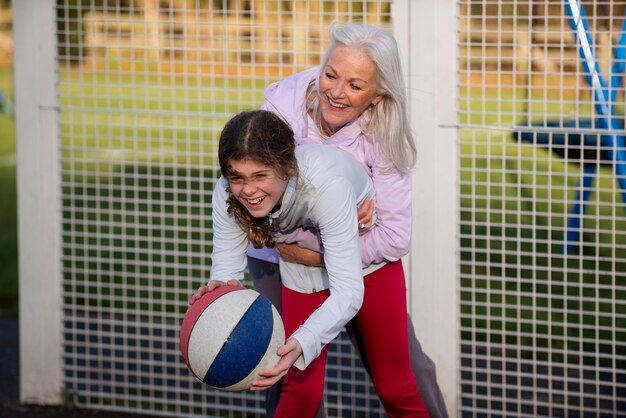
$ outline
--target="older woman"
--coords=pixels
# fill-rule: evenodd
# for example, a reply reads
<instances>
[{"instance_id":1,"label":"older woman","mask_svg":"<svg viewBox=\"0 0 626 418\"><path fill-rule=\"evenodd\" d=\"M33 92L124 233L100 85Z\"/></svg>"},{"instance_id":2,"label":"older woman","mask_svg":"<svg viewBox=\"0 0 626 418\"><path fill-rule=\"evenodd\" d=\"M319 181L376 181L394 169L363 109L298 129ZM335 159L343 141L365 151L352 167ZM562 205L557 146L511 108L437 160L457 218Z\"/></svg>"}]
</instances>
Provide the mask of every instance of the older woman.
<instances>
[{"instance_id":1,"label":"older woman","mask_svg":"<svg viewBox=\"0 0 626 418\"><path fill-rule=\"evenodd\" d=\"M364 271L365 303L347 329L372 378L386 374L385 361L390 348L387 344L379 346L369 341L385 341L381 336L387 335L387 341L395 341L410 358L412 370L421 396L432 417L448 417L446 407L436 379L435 365L422 350L407 314L405 279L401 259L409 250L412 223L410 170L416 159L416 151L406 110L405 90L397 45L392 35L384 29L372 25L350 24L343 26L333 24L330 28L330 44L321 66L292 75L267 87L262 107L275 113L288 123L294 131L297 144L322 144L347 150L364 166L372 178L377 196L375 204L376 223L372 223L371 211L367 203L359 213L361 260ZM248 265L256 287L280 308L280 277L277 266L278 259L312 265L322 265L322 254L294 244L283 243L272 249L249 249ZM270 393L267 404L270 417L275 403Z\"/></svg>"}]
</instances>

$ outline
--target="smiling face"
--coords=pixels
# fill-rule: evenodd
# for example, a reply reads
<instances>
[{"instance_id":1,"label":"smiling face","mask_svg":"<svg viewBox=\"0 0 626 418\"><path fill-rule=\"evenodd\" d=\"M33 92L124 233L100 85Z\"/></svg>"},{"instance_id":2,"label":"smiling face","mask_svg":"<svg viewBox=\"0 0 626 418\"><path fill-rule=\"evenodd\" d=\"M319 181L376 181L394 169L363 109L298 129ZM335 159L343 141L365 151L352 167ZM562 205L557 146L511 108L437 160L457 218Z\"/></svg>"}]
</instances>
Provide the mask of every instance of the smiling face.
<instances>
[{"instance_id":1,"label":"smiling face","mask_svg":"<svg viewBox=\"0 0 626 418\"><path fill-rule=\"evenodd\" d=\"M232 194L250 213L254 218L261 218L267 216L275 207L280 205L282 198L287 186L288 180L280 177L275 170L250 158L246 158L241 160L230 160L228 166L228 171L226 177L229 183Z\"/></svg>"},{"instance_id":2,"label":"smiling face","mask_svg":"<svg viewBox=\"0 0 626 418\"><path fill-rule=\"evenodd\" d=\"M344 45L338 45L333 51L320 77L319 86L321 101L322 118L334 133L347 123L361 115L370 105L378 103L383 97L378 91L378 87L376 75L376 67L370 58L360 49L352 49Z\"/></svg>"}]
</instances>

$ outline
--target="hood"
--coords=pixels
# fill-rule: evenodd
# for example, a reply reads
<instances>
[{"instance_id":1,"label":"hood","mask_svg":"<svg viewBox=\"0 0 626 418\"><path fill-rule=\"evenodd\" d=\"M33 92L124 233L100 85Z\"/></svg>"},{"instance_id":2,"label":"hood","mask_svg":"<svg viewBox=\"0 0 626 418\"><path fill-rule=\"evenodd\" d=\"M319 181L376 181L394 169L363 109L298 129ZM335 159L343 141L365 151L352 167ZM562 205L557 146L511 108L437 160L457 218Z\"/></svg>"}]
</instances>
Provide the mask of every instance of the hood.
<instances>
[{"instance_id":1,"label":"hood","mask_svg":"<svg viewBox=\"0 0 626 418\"><path fill-rule=\"evenodd\" d=\"M308 85L315 79L319 72L320 67L313 67L313 68L294 74L269 85L264 92L264 98L273 108L272 110L280 116L290 125L297 137L304 137L307 133L307 127L306 102L305 98Z\"/></svg>"},{"instance_id":2,"label":"hood","mask_svg":"<svg viewBox=\"0 0 626 418\"><path fill-rule=\"evenodd\" d=\"M319 75L320 67L314 67L294 74L269 85L266 89L264 93L265 102L263 107L277 114L290 125L296 137L298 143L308 142L308 119L306 109L306 93L308 85ZM349 144L353 143L363 133L358 120L353 120L325 141L326 143Z\"/></svg>"}]
</instances>

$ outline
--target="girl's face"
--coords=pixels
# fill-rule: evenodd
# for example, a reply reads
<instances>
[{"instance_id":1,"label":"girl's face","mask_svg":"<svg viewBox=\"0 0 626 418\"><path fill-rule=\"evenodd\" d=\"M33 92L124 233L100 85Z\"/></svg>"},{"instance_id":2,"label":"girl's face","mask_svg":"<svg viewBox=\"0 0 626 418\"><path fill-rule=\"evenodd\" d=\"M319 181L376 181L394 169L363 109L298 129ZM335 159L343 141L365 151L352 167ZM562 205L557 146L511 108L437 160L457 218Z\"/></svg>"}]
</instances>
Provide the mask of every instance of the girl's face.
<instances>
[{"instance_id":1,"label":"girl's face","mask_svg":"<svg viewBox=\"0 0 626 418\"><path fill-rule=\"evenodd\" d=\"M322 116L326 124L335 132L352 120L358 117L369 105L376 104L384 97L378 93L378 86L376 76L376 67L369 57L360 49L352 49L344 45L338 45L332 53L326 66L321 73L319 85L321 100Z\"/></svg>"},{"instance_id":2,"label":"girl's face","mask_svg":"<svg viewBox=\"0 0 626 418\"><path fill-rule=\"evenodd\" d=\"M261 218L267 216L276 206L280 205L282 198L287 186L288 180L281 178L275 170L250 158L246 158L241 160L229 160L227 178L233 196L246 207L252 216L256 218Z\"/></svg>"}]
</instances>

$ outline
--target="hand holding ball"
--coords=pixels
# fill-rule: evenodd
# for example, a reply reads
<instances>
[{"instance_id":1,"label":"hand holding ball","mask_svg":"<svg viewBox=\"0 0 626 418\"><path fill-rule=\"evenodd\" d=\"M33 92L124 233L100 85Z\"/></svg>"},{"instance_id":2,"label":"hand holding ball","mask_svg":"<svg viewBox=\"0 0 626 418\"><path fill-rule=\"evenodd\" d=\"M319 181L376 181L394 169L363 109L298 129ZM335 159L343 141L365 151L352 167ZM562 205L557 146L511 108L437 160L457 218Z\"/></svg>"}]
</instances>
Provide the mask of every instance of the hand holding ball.
<instances>
[{"instance_id":1,"label":"hand holding ball","mask_svg":"<svg viewBox=\"0 0 626 418\"><path fill-rule=\"evenodd\" d=\"M180 349L186 365L196 378L208 385L217 389L227 391L240 391L249 389L253 380L263 379L257 373L262 369L271 369L280 360L275 351L284 344L285 336L282 321L278 312L268 299L253 290L238 286L222 286L205 294L190 307L183 320L180 335Z\"/></svg>"}]
</instances>

